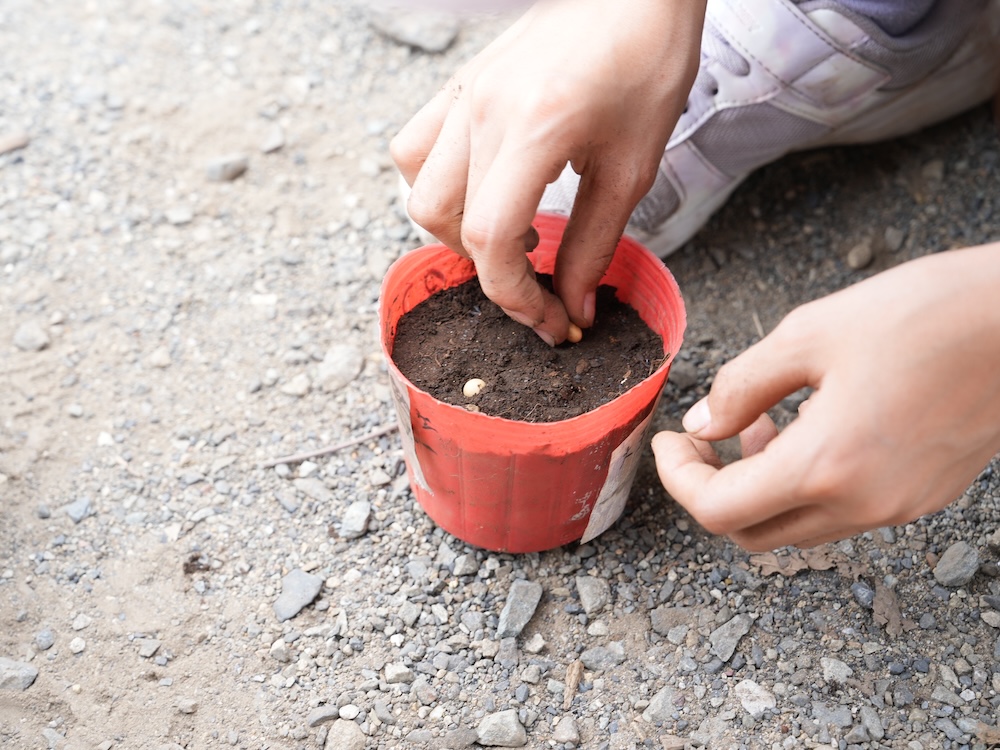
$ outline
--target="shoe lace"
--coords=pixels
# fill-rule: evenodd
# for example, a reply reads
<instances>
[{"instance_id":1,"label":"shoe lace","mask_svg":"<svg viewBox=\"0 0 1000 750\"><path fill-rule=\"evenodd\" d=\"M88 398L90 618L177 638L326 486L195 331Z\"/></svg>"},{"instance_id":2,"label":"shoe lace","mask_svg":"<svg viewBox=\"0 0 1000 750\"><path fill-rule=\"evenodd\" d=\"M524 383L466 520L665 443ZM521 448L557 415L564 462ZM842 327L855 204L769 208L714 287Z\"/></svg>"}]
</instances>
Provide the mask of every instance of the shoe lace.
<instances>
[{"instance_id":1,"label":"shoe lace","mask_svg":"<svg viewBox=\"0 0 1000 750\"><path fill-rule=\"evenodd\" d=\"M702 39L701 61L699 70L692 89L708 96L714 96L718 94L719 89L717 80L708 69L706 63L711 60L717 63L727 71L737 76L744 76L750 73L750 66L746 59L729 44L726 40L711 24L706 22Z\"/></svg>"}]
</instances>

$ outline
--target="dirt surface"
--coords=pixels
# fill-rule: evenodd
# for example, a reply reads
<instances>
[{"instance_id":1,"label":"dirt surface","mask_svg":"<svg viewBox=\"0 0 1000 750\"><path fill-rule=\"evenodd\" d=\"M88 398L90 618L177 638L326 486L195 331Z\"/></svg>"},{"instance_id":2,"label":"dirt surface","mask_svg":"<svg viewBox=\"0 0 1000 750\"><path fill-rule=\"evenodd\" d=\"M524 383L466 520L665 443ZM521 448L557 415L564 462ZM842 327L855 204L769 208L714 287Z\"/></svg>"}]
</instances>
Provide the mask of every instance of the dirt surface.
<instances>
[{"instance_id":1,"label":"dirt surface","mask_svg":"<svg viewBox=\"0 0 1000 750\"><path fill-rule=\"evenodd\" d=\"M844 571L800 559L785 572L699 529L660 489L647 451L623 518L593 544L516 557L475 551L433 527L407 489L376 321L379 283L390 261L417 243L399 204L387 141L457 68L506 25L501 19L467 23L447 53L428 55L375 32L362 9L326 2L5 0L0 6L0 215L0 657L38 671L30 686L0 688L0 747L7 748L469 748L483 719L511 708L528 730L527 748L559 746L555 732L578 728L581 748L661 748L663 737L727 748L847 747L850 732L858 748L981 748L1000 708L997 553L1000 508L1000 465L995 460L949 509L914 524L864 534L833 549L855 563ZM995 127L986 106L899 142L791 156L751 177L697 238L669 261L687 302L689 327L654 426L677 428L684 410L707 392L716 368L772 329L791 308L912 258L998 237L1000 166ZM522 578L540 582L545 592L530 623L516 640L494 637L512 583ZM979 566L971 582L945 589L933 577L942 554L960 541L975 549ZM207 166L236 152L246 157L247 171L233 181L214 181ZM756 719L741 700L750 680L775 704ZM306 586L296 615L274 607L295 579ZM729 654L718 646L731 622L748 629ZM853 269L845 259L862 243L873 252L871 265ZM308 461L281 458L346 442L343 450ZM780 424L794 418L798 396L773 410ZM606 596L580 598L596 582Z\"/></svg>"},{"instance_id":2,"label":"dirt surface","mask_svg":"<svg viewBox=\"0 0 1000 750\"><path fill-rule=\"evenodd\" d=\"M597 291L595 323L580 342L551 348L529 329L513 321L484 295L476 279L437 293L405 315L399 322L391 356L408 380L442 401L460 406L475 405L483 414L530 422L553 422L583 414L617 397L655 371L665 356L662 339L648 327L631 307L616 300L614 288L602 286ZM485 381L481 391L470 397L463 393L464 384L473 377Z\"/></svg>"}]
</instances>

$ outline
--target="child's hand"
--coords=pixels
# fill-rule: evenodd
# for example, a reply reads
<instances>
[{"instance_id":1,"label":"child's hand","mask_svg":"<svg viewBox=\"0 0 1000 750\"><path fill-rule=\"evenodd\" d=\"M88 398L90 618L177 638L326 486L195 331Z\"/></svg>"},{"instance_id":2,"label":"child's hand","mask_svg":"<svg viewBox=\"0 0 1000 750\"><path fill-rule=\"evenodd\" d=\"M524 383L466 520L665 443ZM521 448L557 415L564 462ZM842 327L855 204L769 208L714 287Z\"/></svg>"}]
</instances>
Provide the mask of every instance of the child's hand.
<instances>
[{"instance_id":1,"label":"child's hand","mask_svg":"<svg viewBox=\"0 0 1000 750\"><path fill-rule=\"evenodd\" d=\"M688 434L660 433L652 440L658 471L666 490L709 531L727 535L749 550L767 550L786 545L810 546L886 525L899 525L942 508L960 495L1000 448L1000 244L930 256L901 266L792 312L770 335L720 369L708 397L690 410L683 421ZM795 421L779 435L763 412L804 385L816 388ZM722 468L708 443L742 433L744 458Z\"/></svg>"},{"instance_id":2,"label":"child's hand","mask_svg":"<svg viewBox=\"0 0 1000 750\"><path fill-rule=\"evenodd\" d=\"M408 207L411 217L449 247L474 259L484 292L517 320L534 328L551 344L565 340L570 322L586 328L593 320L593 292L610 261L616 244L634 207L652 185L658 164L697 71L705 0L542 0L460 71L404 128L391 144L392 153L406 181L412 186ZM569 161L583 179L562 247L555 276L557 297L537 285L525 254L537 239L530 227L546 185L555 180Z\"/></svg>"}]
</instances>

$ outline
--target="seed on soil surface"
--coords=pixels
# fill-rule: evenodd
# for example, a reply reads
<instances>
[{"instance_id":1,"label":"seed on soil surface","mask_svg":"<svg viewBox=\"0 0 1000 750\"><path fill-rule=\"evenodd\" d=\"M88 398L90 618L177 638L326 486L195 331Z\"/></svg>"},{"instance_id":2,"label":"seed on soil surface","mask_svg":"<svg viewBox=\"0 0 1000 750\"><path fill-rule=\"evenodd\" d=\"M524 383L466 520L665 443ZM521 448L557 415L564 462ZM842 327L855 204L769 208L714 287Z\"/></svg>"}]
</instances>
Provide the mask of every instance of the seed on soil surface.
<instances>
[{"instance_id":1,"label":"seed on soil surface","mask_svg":"<svg viewBox=\"0 0 1000 750\"><path fill-rule=\"evenodd\" d=\"M577 343L581 341L583 337L583 333L581 329L574 324L570 323L567 335L567 340L572 343Z\"/></svg>"},{"instance_id":2,"label":"seed on soil surface","mask_svg":"<svg viewBox=\"0 0 1000 750\"><path fill-rule=\"evenodd\" d=\"M463 385L463 393L466 398L471 398L479 394L486 386L486 382L479 378L471 378Z\"/></svg>"}]
</instances>

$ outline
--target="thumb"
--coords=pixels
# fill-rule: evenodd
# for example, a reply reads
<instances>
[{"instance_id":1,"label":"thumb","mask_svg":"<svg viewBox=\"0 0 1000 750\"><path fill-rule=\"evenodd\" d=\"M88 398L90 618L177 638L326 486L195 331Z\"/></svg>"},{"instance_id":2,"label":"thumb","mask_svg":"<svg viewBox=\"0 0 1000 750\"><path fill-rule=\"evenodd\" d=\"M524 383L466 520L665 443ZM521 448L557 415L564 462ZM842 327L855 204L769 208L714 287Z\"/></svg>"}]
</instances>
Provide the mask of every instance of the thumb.
<instances>
[{"instance_id":1,"label":"thumb","mask_svg":"<svg viewBox=\"0 0 1000 750\"><path fill-rule=\"evenodd\" d=\"M702 440L712 441L721 440L737 435L755 422L759 417L785 397L805 386L818 386L819 373L813 364L815 342L806 335L800 335L796 329L801 327L790 325L787 318L771 334L720 368L714 380L708 395L693 406L684 417L683 426L687 432Z\"/></svg>"}]
</instances>

